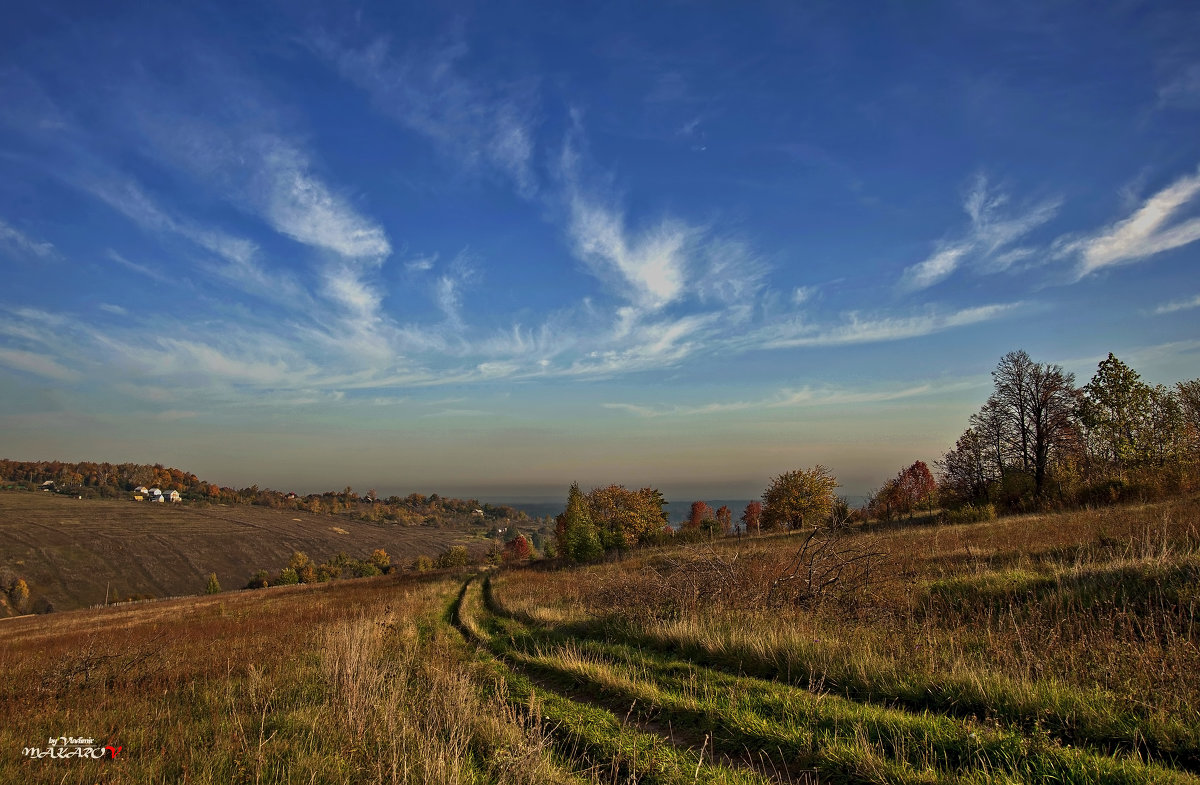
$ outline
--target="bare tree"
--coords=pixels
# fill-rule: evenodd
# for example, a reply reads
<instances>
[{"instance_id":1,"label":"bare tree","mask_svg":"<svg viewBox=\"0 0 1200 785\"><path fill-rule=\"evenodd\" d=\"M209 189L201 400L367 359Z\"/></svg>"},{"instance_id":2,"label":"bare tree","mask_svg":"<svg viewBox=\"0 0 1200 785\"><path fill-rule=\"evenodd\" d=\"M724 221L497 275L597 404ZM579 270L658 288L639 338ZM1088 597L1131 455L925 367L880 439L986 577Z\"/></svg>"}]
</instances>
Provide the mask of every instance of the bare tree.
<instances>
[{"instance_id":1,"label":"bare tree","mask_svg":"<svg viewBox=\"0 0 1200 785\"><path fill-rule=\"evenodd\" d=\"M1013 445L1020 442L1015 419L1011 417L1005 406L994 393L979 411L970 420L971 427L976 433L980 442L980 449L985 452L989 463L994 467L994 471L987 474L997 479L1004 477L1008 462L1017 448Z\"/></svg>"},{"instance_id":2,"label":"bare tree","mask_svg":"<svg viewBox=\"0 0 1200 785\"><path fill-rule=\"evenodd\" d=\"M999 407L1007 413L1007 420L1014 425L1018 439L1021 464L1022 470L1029 474L1033 463L1030 447L1032 438L1029 415L1029 379L1034 369L1035 365L1027 353L1021 349L1004 355L997 367L992 373L995 387L993 398Z\"/></svg>"},{"instance_id":3,"label":"bare tree","mask_svg":"<svg viewBox=\"0 0 1200 785\"><path fill-rule=\"evenodd\" d=\"M1028 428L1031 438L1035 487L1034 496L1040 499L1044 494L1048 466L1055 453L1063 449L1073 439L1076 429L1073 415L1076 408L1077 396L1073 374L1065 372L1059 365L1033 364L1026 375L1025 393Z\"/></svg>"}]
</instances>

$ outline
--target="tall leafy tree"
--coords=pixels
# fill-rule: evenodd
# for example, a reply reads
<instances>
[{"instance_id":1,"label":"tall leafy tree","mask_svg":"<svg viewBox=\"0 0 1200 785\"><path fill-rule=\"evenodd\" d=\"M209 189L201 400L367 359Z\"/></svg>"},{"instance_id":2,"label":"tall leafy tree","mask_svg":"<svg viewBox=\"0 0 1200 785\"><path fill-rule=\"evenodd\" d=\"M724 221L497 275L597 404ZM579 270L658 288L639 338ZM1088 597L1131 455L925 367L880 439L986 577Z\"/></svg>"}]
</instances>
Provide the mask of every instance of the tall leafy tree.
<instances>
[{"instance_id":1,"label":"tall leafy tree","mask_svg":"<svg viewBox=\"0 0 1200 785\"><path fill-rule=\"evenodd\" d=\"M828 520L832 513L834 505L834 491L840 484L824 465L817 465L811 469L790 471L774 478L763 494L762 526L767 529L798 529L805 525L817 525Z\"/></svg>"},{"instance_id":2,"label":"tall leafy tree","mask_svg":"<svg viewBox=\"0 0 1200 785\"><path fill-rule=\"evenodd\" d=\"M1187 422L1183 402L1174 389L1158 384L1150 389L1148 413L1143 431L1143 444L1139 457L1155 468L1179 463L1187 456Z\"/></svg>"},{"instance_id":3,"label":"tall leafy tree","mask_svg":"<svg viewBox=\"0 0 1200 785\"><path fill-rule=\"evenodd\" d=\"M603 556L604 549L599 534L591 518L587 502L576 481L570 487L566 508L557 520L556 531L560 554L571 562L582 563L593 561Z\"/></svg>"},{"instance_id":4,"label":"tall leafy tree","mask_svg":"<svg viewBox=\"0 0 1200 785\"><path fill-rule=\"evenodd\" d=\"M1146 446L1144 436L1152 402L1152 389L1140 379L1139 374L1110 353L1099 365L1096 373L1082 390L1081 418L1087 433L1089 446L1101 461L1111 466L1118 475L1123 475L1128 468L1136 463Z\"/></svg>"},{"instance_id":5,"label":"tall leafy tree","mask_svg":"<svg viewBox=\"0 0 1200 785\"><path fill-rule=\"evenodd\" d=\"M663 509L665 502L659 490L646 487L633 492L618 484L594 489L584 496L592 522L596 526L603 545L607 548L632 547L658 534L668 520Z\"/></svg>"}]
</instances>

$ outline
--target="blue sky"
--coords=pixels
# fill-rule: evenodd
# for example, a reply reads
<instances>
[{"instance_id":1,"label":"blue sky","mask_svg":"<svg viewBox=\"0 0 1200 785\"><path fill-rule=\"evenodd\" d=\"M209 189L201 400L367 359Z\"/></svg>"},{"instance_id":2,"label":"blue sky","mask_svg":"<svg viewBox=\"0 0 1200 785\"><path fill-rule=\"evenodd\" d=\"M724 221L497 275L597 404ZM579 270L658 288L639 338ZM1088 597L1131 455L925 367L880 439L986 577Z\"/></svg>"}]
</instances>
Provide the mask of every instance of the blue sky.
<instances>
[{"instance_id":1,"label":"blue sky","mask_svg":"<svg viewBox=\"0 0 1200 785\"><path fill-rule=\"evenodd\" d=\"M653 484L676 496L755 496L775 473L824 462L857 495L917 458L931 461L950 446L989 391L989 372L1005 352L1020 348L1087 378L1110 350L1157 383L1200 376L1200 16L1193 3L645 3L309 4L298 2L147 4L45 2L10 7L0 37L0 445L4 457L162 461L226 484L310 490L344 486L504 497L564 493L567 482Z\"/></svg>"}]
</instances>

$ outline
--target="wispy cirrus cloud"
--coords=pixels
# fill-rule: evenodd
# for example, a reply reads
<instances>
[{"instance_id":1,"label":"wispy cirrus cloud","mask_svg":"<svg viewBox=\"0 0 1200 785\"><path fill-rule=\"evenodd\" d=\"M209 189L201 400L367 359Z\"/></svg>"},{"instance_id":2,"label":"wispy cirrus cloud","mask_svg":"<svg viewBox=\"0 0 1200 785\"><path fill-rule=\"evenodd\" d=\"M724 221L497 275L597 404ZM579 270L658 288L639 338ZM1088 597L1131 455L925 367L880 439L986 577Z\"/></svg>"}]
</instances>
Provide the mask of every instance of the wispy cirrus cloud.
<instances>
[{"instance_id":1,"label":"wispy cirrus cloud","mask_svg":"<svg viewBox=\"0 0 1200 785\"><path fill-rule=\"evenodd\" d=\"M297 309L310 310L316 299L335 306L344 319L359 319L360 325L380 322L377 271L392 252L391 240L381 224L360 210L351 191L334 185L297 133L287 127L275 99L228 61L209 56L207 81L192 85L193 100L185 105L160 84L148 83L126 90L127 113L146 142L146 150L159 164L191 176L204 194L215 196L279 234L316 252L307 258L321 286L310 292L303 289L295 272L272 267L256 244L210 229L172 220L168 226L228 261L215 272L249 292L263 295ZM161 224L163 212L141 198L123 209L136 218Z\"/></svg>"},{"instance_id":2,"label":"wispy cirrus cloud","mask_svg":"<svg viewBox=\"0 0 1200 785\"><path fill-rule=\"evenodd\" d=\"M2 220L0 220L0 248L5 246L22 254L26 254L42 258L48 258L54 255L55 251L54 247L51 243L35 240Z\"/></svg>"},{"instance_id":3,"label":"wispy cirrus cloud","mask_svg":"<svg viewBox=\"0 0 1200 785\"><path fill-rule=\"evenodd\" d=\"M977 381L961 380L954 382L926 383L898 389L869 391L834 388L805 387L797 389L783 389L773 396L760 399L711 403L687 406L673 405L660 405L650 406L626 403L603 403L601 407L627 412L643 418L676 417L691 417L726 414L735 412L789 408L869 404L947 394L977 386Z\"/></svg>"},{"instance_id":4,"label":"wispy cirrus cloud","mask_svg":"<svg viewBox=\"0 0 1200 785\"><path fill-rule=\"evenodd\" d=\"M639 230L631 229L619 198L608 193L609 189L594 182L606 182L606 177L588 177L586 160L581 152L582 123L578 114L574 114L572 130L557 160L555 175L561 189L560 199L566 216L565 231L574 253L593 275L640 314L650 314L690 299L723 307L742 307L751 302L762 288L767 269L744 242L667 215Z\"/></svg>"},{"instance_id":5,"label":"wispy cirrus cloud","mask_svg":"<svg viewBox=\"0 0 1200 785\"><path fill-rule=\"evenodd\" d=\"M1158 91L1159 108L1176 106L1187 108L1200 106L1200 63L1192 63L1180 71L1170 80L1161 86Z\"/></svg>"},{"instance_id":6,"label":"wispy cirrus cloud","mask_svg":"<svg viewBox=\"0 0 1200 785\"><path fill-rule=\"evenodd\" d=\"M389 40L381 37L358 49L323 33L314 37L314 48L334 63L342 76L368 93L378 109L406 128L429 139L461 165L471 169L487 166L508 176L522 196L532 197L539 187L533 169L533 113L530 108L529 87L488 85L462 75L462 63L469 54L467 44L456 36L434 47L395 52Z\"/></svg>"},{"instance_id":7,"label":"wispy cirrus cloud","mask_svg":"<svg viewBox=\"0 0 1200 785\"><path fill-rule=\"evenodd\" d=\"M1162 315L1196 308L1200 308L1200 294L1189 299L1172 301L1161 305L1155 308L1153 312L1156 315Z\"/></svg>"},{"instance_id":8,"label":"wispy cirrus cloud","mask_svg":"<svg viewBox=\"0 0 1200 785\"><path fill-rule=\"evenodd\" d=\"M646 311L655 311L680 299L685 293L687 255L685 251L692 229L681 222L665 220L635 236L627 232L624 215L620 211L591 200L578 191L573 191L569 197L570 223L568 231L577 254L599 278L616 282L622 295Z\"/></svg>"},{"instance_id":9,"label":"wispy cirrus cloud","mask_svg":"<svg viewBox=\"0 0 1200 785\"><path fill-rule=\"evenodd\" d=\"M432 270L438 259L438 255L435 254L427 256L420 256L405 262L404 266L407 272L413 273L426 272Z\"/></svg>"},{"instance_id":10,"label":"wispy cirrus cloud","mask_svg":"<svg viewBox=\"0 0 1200 785\"><path fill-rule=\"evenodd\" d=\"M808 322L798 317L778 325L761 329L751 336L752 343L762 348L780 349L784 348L830 346L886 342L916 338L952 329L999 319L1014 313L1026 304L1020 302L981 305L948 312L932 310L920 314L907 316L881 316L865 317L857 312L846 313L839 324L821 324Z\"/></svg>"},{"instance_id":11,"label":"wispy cirrus cloud","mask_svg":"<svg viewBox=\"0 0 1200 785\"><path fill-rule=\"evenodd\" d=\"M170 278L163 272L146 265L137 263L130 260L121 254L109 248L106 255L109 259L124 267L137 273L158 283L170 283Z\"/></svg>"},{"instance_id":12,"label":"wispy cirrus cloud","mask_svg":"<svg viewBox=\"0 0 1200 785\"><path fill-rule=\"evenodd\" d=\"M255 242L174 214L150 195L134 179L95 166L93 171L76 176L72 183L97 198L145 230L179 236L219 258L219 262L200 262L200 266L245 292L263 298L302 307L311 301L290 274L269 268L261 262L259 247ZM167 272L134 262L110 248L106 256L122 265L161 283L168 283L174 280Z\"/></svg>"},{"instance_id":13,"label":"wispy cirrus cloud","mask_svg":"<svg viewBox=\"0 0 1200 785\"><path fill-rule=\"evenodd\" d=\"M1078 256L1076 279L1081 279L1104 268L1136 262L1157 254L1200 240L1200 217L1185 218L1172 223L1183 212L1197 203L1197 196L1200 192L1200 171L1194 174L1182 177L1146 199L1132 214L1088 236L1071 238L1060 238L1058 245L1058 256Z\"/></svg>"},{"instance_id":14,"label":"wispy cirrus cloud","mask_svg":"<svg viewBox=\"0 0 1200 785\"><path fill-rule=\"evenodd\" d=\"M941 246L933 255L921 262L905 269L901 282L901 288L911 291L927 288L950 276L959 266L962 261L974 249L970 242L959 242Z\"/></svg>"},{"instance_id":15,"label":"wispy cirrus cloud","mask_svg":"<svg viewBox=\"0 0 1200 785\"><path fill-rule=\"evenodd\" d=\"M223 124L200 116L165 111L143 111L136 113L142 130L160 161L193 174L203 185L220 193L229 203L263 220L273 230L302 244L352 259L377 260L391 254L391 244L384 228L358 212L344 194L339 193L317 173L310 155L294 140L273 129L269 112L262 118L236 118ZM253 243L210 230L199 230L170 218L131 183L99 184L95 193L138 222L182 232L206 248L232 261L246 261L257 249Z\"/></svg>"},{"instance_id":16,"label":"wispy cirrus cloud","mask_svg":"<svg viewBox=\"0 0 1200 785\"><path fill-rule=\"evenodd\" d=\"M278 232L306 245L329 250L347 258L378 260L391 254L391 245L385 230L376 222L362 215L314 173L309 157L294 143L275 135L267 135L236 144L250 153L248 160L257 162L249 182L246 195L260 209L263 216ZM230 165L245 166L240 159Z\"/></svg>"},{"instance_id":17,"label":"wispy cirrus cloud","mask_svg":"<svg viewBox=\"0 0 1200 785\"><path fill-rule=\"evenodd\" d=\"M44 354L10 348L0 347L0 365L13 369L45 378L63 382L72 382L81 378L79 372L66 367L53 358Z\"/></svg>"},{"instance_id":18,"label":"wispy cirrus cloud","mask_svg":"<svg viewBox=\"0 0 1200 785\"><path fill-rule=\"evenodd\" d=\"M615 329L600 346L576 358L562 373L572 376L609 376L673 367L696 353L710 348L711 342L717 333L719 314L700 314L645 321L630 310L621 310Z\"/></svg>"},{"instance_id":19,"label":"wispy cirrus cloud","mask_svg":"<svg viewBox=\"0 0 1200 785\"><path fill-rule=\"evenodd\" d=\"M93 171L85 172L75 178L74 183L145 229L177 234L230 262L243 265L250 263L258 249L256 244L250 240L232 235L212 227L205 227L173 215L153 198L133 179L107 170L97 168Z\"/></svg>"},{"instance_id":20,"label":"wispy cirrus cloud","mask_svg":"<svg viewBox=\"0 0 1200 785\"><path fill-rule=\"evenodd\" d=\"M980 272L991 273L1009 269L1015 262L1033 255L1032 249L1009 247L1056 216L1061 205L1061 199L1052 199L1007 214L1004 209L1010 200L1008 195L990 188L986 177L979 175L973 181L963 201L963 208L969 218L969 227L965 234L955 239L941 242L928 258L905 269L898 286L905 291L916 291L930 287L944 280L966 263L973 263Z\"/></svg>"}]
</instances>

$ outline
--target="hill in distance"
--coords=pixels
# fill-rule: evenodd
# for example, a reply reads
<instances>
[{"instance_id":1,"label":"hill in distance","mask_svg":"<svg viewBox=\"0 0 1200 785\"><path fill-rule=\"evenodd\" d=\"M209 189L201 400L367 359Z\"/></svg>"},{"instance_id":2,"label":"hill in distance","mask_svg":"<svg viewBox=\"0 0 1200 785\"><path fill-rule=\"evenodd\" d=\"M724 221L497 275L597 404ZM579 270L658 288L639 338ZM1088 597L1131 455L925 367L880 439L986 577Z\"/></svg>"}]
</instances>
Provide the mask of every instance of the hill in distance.
<instances>
[{"instance_id":1,"label":"hill in distance","mask_svg":"<svg viewBox=\"0 0 1200 785\"><path fill-rule=\"evenodd\" d=\"M121 499L84 499L55 493L13 491L0 493L0 569L27 581L33 602L46 601L56 610L68 610L131 597L162 597L202 593L211 572L225 589L242 588L256 569L275 571L286 565L294 550L303 552L319 563L342 552L361 559L377 548L386 549L394 564L407 564L419 555L436 556L453 544L477 543L482 549L490 522L431 525L404 525L357 520L348 515L334 515L245 504L158 504Z\"/></svg>"}]
</instances>

